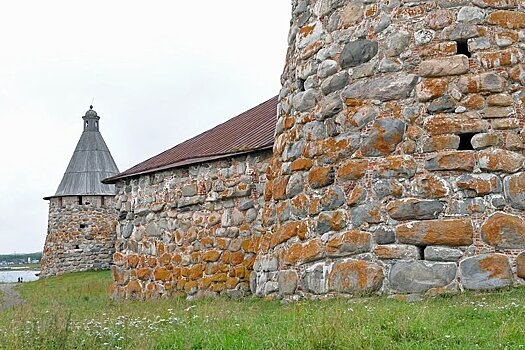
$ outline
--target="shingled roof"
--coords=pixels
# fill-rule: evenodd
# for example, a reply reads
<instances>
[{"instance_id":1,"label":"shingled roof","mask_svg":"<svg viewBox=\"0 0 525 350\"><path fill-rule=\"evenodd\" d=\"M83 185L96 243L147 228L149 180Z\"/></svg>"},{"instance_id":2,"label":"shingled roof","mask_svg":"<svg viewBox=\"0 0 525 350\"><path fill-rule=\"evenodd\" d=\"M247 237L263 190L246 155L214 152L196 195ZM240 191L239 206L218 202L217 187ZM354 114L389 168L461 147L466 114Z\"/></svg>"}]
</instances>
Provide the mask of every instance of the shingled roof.
<instances>
[{"instance_id":1,"label":"shingled roof","mask_svg":"<svg viewBox=\"0 0 525 350\"><path fill-rule=\"evenodd\" d=\"M90 108L83 117L84 123L84 130L80 138L59 186L54 196L45 197L46 200L54 197L88 195L115 195L115 185L103 184L101 181L105 178L116 175L119 171L103 138L99 130L99 122L100 118L90 105Z\"/></svg>"},{"instance_id":2,"label":"shingled roof","mask_svg":"<svg viewBox=\"0 0 525 350\"><path fill-rule=\"evenodd\" d=\"M111 184L121 179L154 172L233 156L260 150L272 148L274 141L274 135L276 123L277 103L277 97L273 97L257 106L229 120L145 161L117 175L104 180L103 183Z\"/></svg>"}]
</instances>

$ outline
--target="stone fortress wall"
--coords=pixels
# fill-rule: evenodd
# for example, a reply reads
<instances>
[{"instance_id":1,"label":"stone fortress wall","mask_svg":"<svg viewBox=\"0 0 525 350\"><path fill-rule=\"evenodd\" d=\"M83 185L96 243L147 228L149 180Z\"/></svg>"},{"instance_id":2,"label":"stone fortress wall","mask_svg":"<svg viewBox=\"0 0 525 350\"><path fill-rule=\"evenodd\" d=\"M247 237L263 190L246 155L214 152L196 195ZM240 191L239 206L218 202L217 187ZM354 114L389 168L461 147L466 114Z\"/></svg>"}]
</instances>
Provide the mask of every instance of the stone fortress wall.
<instances>
[{"instance_id":1,"label":"stone fortress wall","mask_svg":"<svg viewBox=\"0 0 525 350\"><path fill-rule=\"evenodd\" d=\"M282 80L273 154L265 152L117 180L117 207L120 212L113 272L115 281L111 294L118 298L141 298L185 294L191 297L224 294L240 296L251 292L259 296L290 299L334 295L437 293L496 288L524 283L525 273L525 193L523 138L525 91L525 4L518 0L444 0L428 1L372 0L354 1L332 0L292 0L293 13L286 64Z\"/></svg>"},{"instance_id":2,"label":"stone fortress wall","mask_svg":"<svg viewBox=\"0 0 525 350\"><path fill-rule=\"evenodd\" d=\"M149 298L163 296L187 295L191 297L212 296L224 294L234 297L244 296L250 292L249 279L255 261L259 238L262 234L262 207L264 203L262 195L265 181L265 172L272 153L270 149L248 154L159 172L134 178L128 178L117 182L116 206L119 211L119 220L113 270L114 282L111 293L114 298Z\"/></svg>"},{"instance_id":3,"label":"stone fortress wall","mask_svg":"<svg viewBox=\"0 0 525 350\"><path fill-rule=\"evenodd\" d=\"M54 197L49 199L49 207L48 228L41 266L41 277L46 277L58 275L65 273L92 270L109 269L112 263L112 256L115 250L115 230L117 219L113 196L69 196L65 197ZM78 204L81 199L82 204Z\"/></svg>"},{"instance_id":4,"label":"stone fortress wall","mask_svg":"<svg viewBox=\"0 0 525 350\"><path fill-rule=\"evenodd\" d=\"M288 54L284 70L273 160L269 166L263 222L266 228L255 265L254 292L260 296L294 297L337 294L400 293L436 293L466 289L490 289L523 283L525 276L525 222L523 218L525 181L523 143L525 88L525 2L519 0L355 1L329 0L294 0Z\"/></svg>"}]
</instances>

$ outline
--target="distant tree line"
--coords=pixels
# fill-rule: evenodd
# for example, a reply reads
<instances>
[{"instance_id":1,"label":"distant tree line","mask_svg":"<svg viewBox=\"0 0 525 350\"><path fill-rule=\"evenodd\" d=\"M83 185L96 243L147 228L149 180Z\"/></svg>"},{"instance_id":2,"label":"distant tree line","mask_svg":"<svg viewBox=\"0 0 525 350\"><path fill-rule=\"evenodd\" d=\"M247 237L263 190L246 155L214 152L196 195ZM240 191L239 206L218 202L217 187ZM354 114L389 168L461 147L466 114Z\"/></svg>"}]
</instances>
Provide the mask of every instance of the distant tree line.
<instances>
[{"instance_id":1,"label":"distant tree line","mask_svg":"<svg viewBox=\"0 0 525 350\"><path fill-rule=\"evenodd\" d=\"M10 254L0 255L0 262L5 262L10 263L8 262L21 263L26 263L30 257L32 261L33 260L41 260L42 256L42 252L34 252L36 253L20 254Z\"/></svg>"}]
</instances>

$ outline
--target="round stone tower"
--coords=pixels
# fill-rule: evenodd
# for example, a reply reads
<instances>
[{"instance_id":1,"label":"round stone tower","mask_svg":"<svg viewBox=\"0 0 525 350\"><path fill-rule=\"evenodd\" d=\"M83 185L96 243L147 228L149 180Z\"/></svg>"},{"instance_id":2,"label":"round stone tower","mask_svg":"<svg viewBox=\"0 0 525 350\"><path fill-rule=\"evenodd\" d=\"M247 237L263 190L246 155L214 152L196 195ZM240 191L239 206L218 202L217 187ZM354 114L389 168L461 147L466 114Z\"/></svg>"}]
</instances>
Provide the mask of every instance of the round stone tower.
<instances>
[{"instance_id":1,"label":"round stone tower","mask_svg":"<svg viewBox=\"0 0 525 350\"><path fill-rule=\"evenodd\" d=\"M49 207L48 230L41 265L41 276L45 277L70 272L101 269L109 269L116 239L115 230L117 214L113 204L115 193L114 185L107 185L100 183L103 179L116 175L119 171L99 131L99 122L100 118L91 106L83 118L84 130L78 143L61 182L54 196L43 198L49 201Z\"/></svg>"},{"instance_id":2,"label":"round stone tower","mask_svg":"<svg viewBox=\"0 0 525 350\"><path fill-rule=\"evenodd\" d=\"M251 282L252 291L261 296L293 297L332 294L409 293L437 293L467 289L490 289L523 283L525 275L525 221L525 181L522 128L524 124L525 82L525 3L521 0L448 0L423 1L381 0L292 0L293 11L286 64L283 75L273 160L269 168L265 197L267 202L263 217L267 233L263 235Z\"/></svg>"}]
</instances>

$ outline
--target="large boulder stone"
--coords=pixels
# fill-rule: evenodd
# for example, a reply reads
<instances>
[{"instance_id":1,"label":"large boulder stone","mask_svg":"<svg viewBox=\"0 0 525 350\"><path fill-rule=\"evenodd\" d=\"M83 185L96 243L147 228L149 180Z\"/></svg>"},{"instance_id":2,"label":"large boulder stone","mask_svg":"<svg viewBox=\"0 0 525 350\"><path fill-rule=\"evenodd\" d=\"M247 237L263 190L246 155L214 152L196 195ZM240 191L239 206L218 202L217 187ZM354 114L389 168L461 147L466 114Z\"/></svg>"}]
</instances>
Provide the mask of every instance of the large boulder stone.
<instances>
[{"instance_id":1,"label":"large boulder stone","mask_svg":"<svg viewBox=\"0 0 525 350\"><path fill-rule=\"evenodd\" d=\"M449 170L453 170L472 171L476 164L476 156L475 152L471 151L445 151L437 154L433 156L426 160L425 164L425 168L430 171Z\"/></svg>"},{"instance_id":2,"label":"large boulder stone","mask_svg":"<svg viewBox=\"0 0 525 350\"><path fill-rule=\"evenodd\" d=\"M516 258L517 272L517 276L521 278L525 279L525 252L523 253L522 253Z\"/></svg>"},{"instance_id":3,"label":"large boulder stone","mask_svg":"<svg viewBox=\"0 0 525 350\"><path fill-rule=\"evenodd\" d=\"M370 251L372 242L372 235L367 232L356 230L352 230L350 231L340 232L333 235L328 241L326 245L326 251L329 257L342 257Z\"/></svg>"},{"instance_id":4,"label":"large boulder stone","mask_svg":"<svg viewBox=\"0 0 525 350\"><path fill-rule=\"evenodd\" d=\"M460 77L457 84L460 91L465 94L470 93L474 93L489 92L494 93L503 92L506 86L506 80L499 75L491 72L477 75L465 75Z\"/></svg>"},{"instance_id":5,"label":"large boulder stone","mask_svg":"<svg viewBox=\"0 0 525 350\"><path fill-rule=\"evenodd\" d=\"M408 155L396 155L390 156L377 160L377 170L374 175L381 178L410 178L414 176L417 170L417 164L412 156Z\"/></svg>"},{"instance_id":6,"label":"large boulder stone","mask_svg":"<svg viewBox=\"0 0 525 350\"><path fill-rule=\"evenodd\" d=\"M416 75L398 75L394 76L389 76L364 80L365 79L359 80L343 89L342 98L353 99L371 99L383 101L387 101L399 99L405 99L409 97L415 86L418 79Z\"/></svg>"},{"instance_id":7,"label":"large boulder stone","mask_svg":"<svg viewBox=\"0 0 525 350\"><path fill-rule=\"evenodd\" d=\"M465 113L461 115L437 114L428 118L424 121L424 128L432 135L437 135L461 133L477 133L485 131L489 129L489 124L487 120L480 119L478 115Z\"/></svg>"},{"instance_id":8,"label":"large boulder stone","mask_svg":"<svg viewBox=\"0 0 525 350\"><path fill-rule=\"evenodd\" d=\"M377 54L378 50L378 43L376 42L365 39L361 39L347 43L344 47L340 57L340 64L343 69L357 66L361 64L365 63L369 61Z\"/></svg>"},{"instance_id":9,"label":"large boulder stone","mask_svg":"<svg viewBox=\"0 0 525 350\"><path fill-rule=\"evenodd\" d=\"M420 76L427 77L437 77L463 74L469 72L469 63L467 57L463 55L457 55L455 56L447 57L435 59L428 60L421 63L419 67L419 72Z\"/></svg>"},{"instance_id":10,"label":"large boulder stone","mask_svg":"<svg viewBox=\"0 0 525 350\"><path fill-rule=\"evenodd\" d=\"M502 254L484 254L469 258L468 258L460 262L460 276L462 284L466 289L475 290L487 290L505 287L512 285L512 270L508 258Z\"/></svg>"},{"instance_id":11,"label":"large boulder stone","mask_svg":"<svg viewBox=\"0 0 525 350\"><path fill-rule=\"evenodd\" d=\"M290 295L294 293L297 287L298 283L298 277L296 272L291 270L288 270L279 272L278 277L278 283L279 293L281 296Z\"/></svg>"},{"instance_id":12,"label":"large boulder stone","mask_svg":"<svg viewBox=\"0 0 525 350\"><path fill-rule=\"evenodd\" d=\"M287 265L297 265L315 261L321 259L324 255L324 246L319 238L317 238L305 243L294 243L287 249L283 252L282 261Z\"/></svg>"},{"instance_id":13,"label":"large boulder stone","mask_svg":"<svg viewBox=\"0 0 525 350\"><path fill-rule=\"evenodd\" d=\"M379 259L388 260L400 259L407 260L416 260L420 259L419 251L417 247L412 245L394 244L390 244L386 245L377 245L374 249L374 253Z\"/></svg>"},{"instance_id":14,"label":"large boulder stone","mask_svg":"<svg viewBox=\"0 0 525 350\"><path fill-rule=\"evenodd\" d=\"M403 198L403 199L391 201L386 207L387 211L391 218L398 221L413 220L418 220L433 219L437 218L444 209L445 206L443 202L435 200L422 200L414 198Z\"/></svg>"},{"instance_id":15,"label":"large boulder stone","mask_svg":"<svg viewBox=\"0 0 525 350\"><path fill-rule=\"evenodd\" d=\"M525 28L525 13L520 11L512 10L501 10L490 13L487 17L487 22L490 24L500 26L505 28L514 29L521 29Z\"/></svg>"},{"instance_id":16,"label":"large boulder stone","mask_svg":"<svg viewBox=\"0 0 525 350\"><path fill-rule=\"evenodd\" d=\"M401 224L396 227L396 236L401 243L425 246L430 245L436 245L459 246L469 245L473 243L473 229L472 220L465 218L459 219L446 219L438 220L418 221Z\"/></svg>"},{"instance_id":17,"label":"large boulder stone","mask_svg":"<svg viewBox=\"0 0 525 350\"><path fill-rule=\"evenodd\" d=\"M425 261L399 261L392 266L389 277L390 286L395 292L404 293L419 293L424 292L432 288L443 287L451 283L455 279L457 267L454 263L431 262Z\"/></svg>"},{"instance_id":18,"label":"large boulder stone","mask_svg":"<svg viewBox=\"0 0 525 350\"><path fill-rule=\"evenodd\" d=\"M498 149L490 149L488 150L484 150L480 152L478 160L479 160L479 165L482 170L491 171L500 171L508 173L512 173L522 169L524 163L525 157L518 153L506 150Z\"/></svg>"},{"instance_id":19,"label":"large boulder stone","mask_svg":"<svg viewBox=\"0 0 525 350\"><path fill-rule=\"evenodd\" d=\"M456 184L459 189L467 191L469 195L474 194L471 196L483 196L492 193L498 193L502 191L502 186L501 179L497 176L493 174L466 174L468 175L463 175L457 178Z\"/></svg>"},{"instance_id":20,"label":"large boulder stone","mask_svg":"<svg viewBox=\"0 0 525 350\"><path fill-rule=\"evenodd\" d=\"M373 292L378 290L381 288L384 276L382 268L378 265L372 262L361 260L348 260L346 261L334 263L328 277L328 290L340 293L357 294L364 294Z\"/></svg>"},{"instance_id":21,"label":"large boulder stone","mask_svg":"<svg viewBox=\"0 0 525 350\"><path fill-rule=\"evenodd\" d=\"M324 294L328 292L327 279L327 267L323 263L319 263L305 270L300 279L300 286L302 290L308 293L317 294Z\"/></svg>"},{"instance_id":22,"label":"large boulder stone","mask_svg":"<svg viewBox=\"0 0 525 350\"><path fill-rule=\"evenodd\" d=\"M386 118L377 120L372 127L372 131L368 137L364 140L360 151L366 156L386 156L391 154L396 148L403 138L406 126L404 122L398 119L392 119Z\"/></svg>"},{"instance_id":23,"label":"large boulder stone","mask_svg":"<svg viewBox=\"0 0 525 350\"><path fill-rule=\"evenodd\" d=\"M463 256L463 252L461 250L447 247L437 246L427 246L424 251L424 259L432 261L457 261Z\"/></svg>"},{"instance_id":24,"label":"large boulder stone","mask_svg":"<svg viewBox=\"0 0 525 350\"><path fill-rule=\"evenodd\" d=\"M514 215L501 212L496 212L485 221L481 228L482 237L483 241L499 249L525 249L525 221L519 216Z\"/></svg>"},{"instance_id":25,"label":"large boulder stone","mask_svg":"<svg viewBox=\"0 0 525 350\"><path fill-rule=\"evenodd\" d=\"M511 206L517 209L525 210L525 172L521 172L516 174L508 176L504 179L504 191L505 197Z\"/></svg>"}]
</instances>

